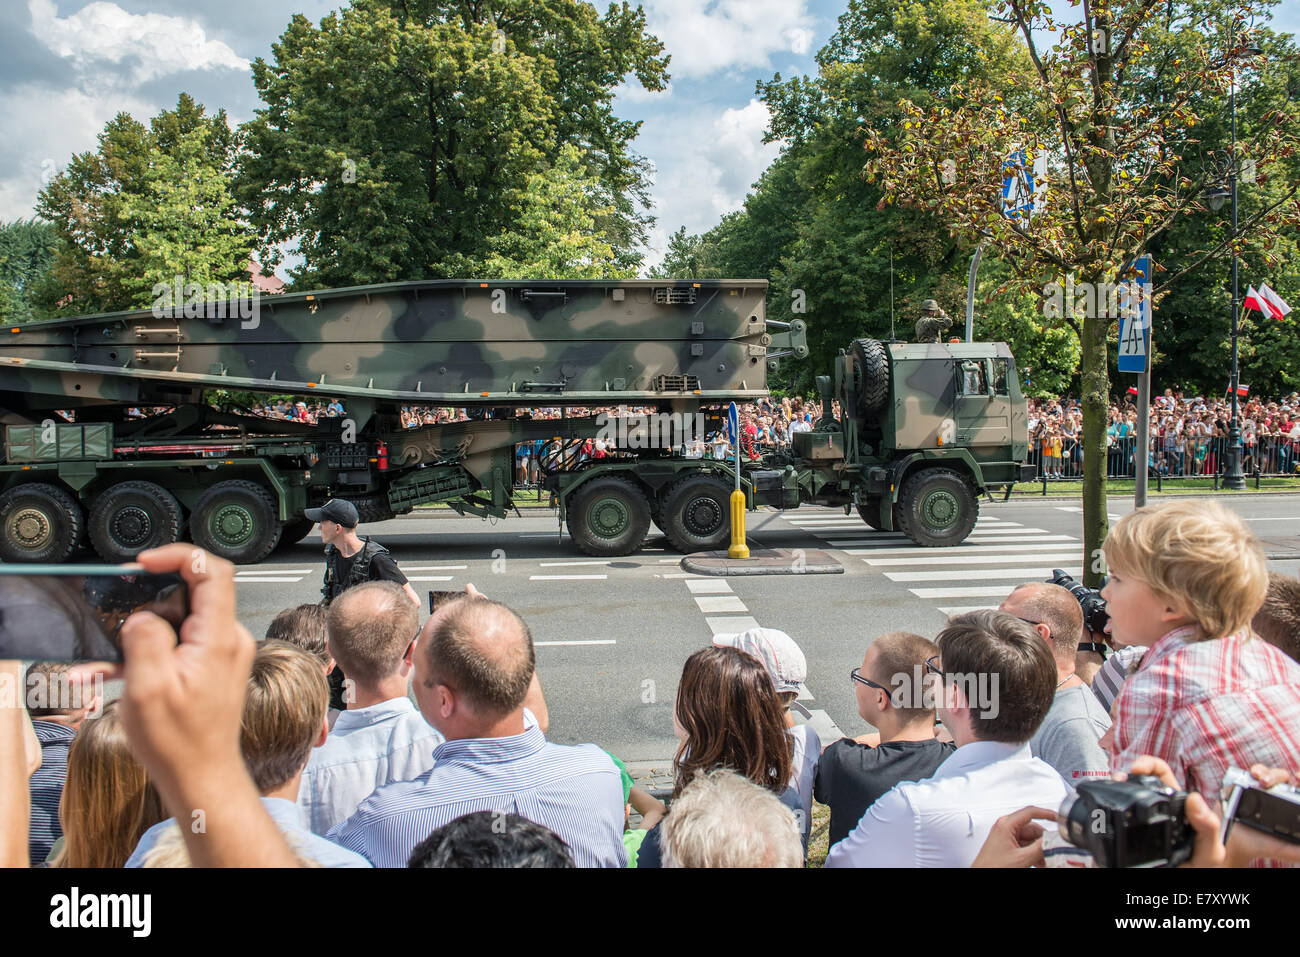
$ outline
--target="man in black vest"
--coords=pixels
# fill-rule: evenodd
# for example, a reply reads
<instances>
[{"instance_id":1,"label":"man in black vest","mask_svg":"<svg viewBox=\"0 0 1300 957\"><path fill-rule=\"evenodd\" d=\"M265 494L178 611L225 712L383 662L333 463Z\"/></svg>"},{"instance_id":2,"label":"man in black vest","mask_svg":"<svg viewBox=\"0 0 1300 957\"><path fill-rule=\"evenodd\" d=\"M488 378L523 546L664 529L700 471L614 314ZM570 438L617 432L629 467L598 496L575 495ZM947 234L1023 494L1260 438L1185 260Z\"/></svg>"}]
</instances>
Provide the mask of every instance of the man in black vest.
<instances>
[{"instance_id":1,"label":"man in black vest","mask_svg":"<svg viewBox=\"0 0 1300 957\"><path fill-rule=\"evenodd\" d=\"M327 605L340 594L355 584L376 580L392 581L400 585L406 595L418 608L420 601L407 579L385 548L368 537L363 540L356 533L359 517L357 510L351 503L340 499L331 499L323 507L306 509L304 514L309 520L319 523L322 540L325 544L326 567L322 591L323 604ZM336 667L330 674L331 707L343 710L347 704L344 688L345 675Z\"/></svg>"}]
</instances>

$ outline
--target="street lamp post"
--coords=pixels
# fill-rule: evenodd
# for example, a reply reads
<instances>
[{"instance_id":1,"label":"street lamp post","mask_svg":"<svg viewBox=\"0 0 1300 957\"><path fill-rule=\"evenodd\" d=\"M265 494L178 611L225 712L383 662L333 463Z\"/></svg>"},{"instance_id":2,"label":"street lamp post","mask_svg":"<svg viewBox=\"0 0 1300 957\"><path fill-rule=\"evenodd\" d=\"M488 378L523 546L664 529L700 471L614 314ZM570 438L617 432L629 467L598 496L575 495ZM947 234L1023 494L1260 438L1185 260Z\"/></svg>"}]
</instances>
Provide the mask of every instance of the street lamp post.
<instances>
[{"instance_id":1,"label":"street lamp post","mask_svg":"<svg viewBox=\"0 0 1300 957\"><path fill-rule=\"evenodd\" d=\"M1230 88L1231 148L1229 171L1229 185L1231 208L1230 240L1231 244L1231 362L1230 385L1231 414L1228 450L1224 488L1239 490L1246 488L1241 465L1241 436L1238 393L1239 373L1238 257L1236 249L1238 217L1237 184L1235 147L1236 127L1235 98L1236 76L1234 59Z\"/></svg>"}]
</instances>

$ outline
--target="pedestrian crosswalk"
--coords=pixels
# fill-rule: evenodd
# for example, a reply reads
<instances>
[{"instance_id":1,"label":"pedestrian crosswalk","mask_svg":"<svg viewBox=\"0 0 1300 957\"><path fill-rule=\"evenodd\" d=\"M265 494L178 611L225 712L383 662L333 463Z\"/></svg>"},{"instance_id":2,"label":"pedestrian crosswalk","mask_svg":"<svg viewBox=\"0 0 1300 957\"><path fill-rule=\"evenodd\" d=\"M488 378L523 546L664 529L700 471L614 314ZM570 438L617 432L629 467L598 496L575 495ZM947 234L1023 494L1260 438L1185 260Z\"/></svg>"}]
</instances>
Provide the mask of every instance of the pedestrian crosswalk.
<instances>
[{"instance_id":1,"label":"pedestrian crosswalk","mask_svg":"<svg viewBox=\"0 0 1300 957\"><path fill-rule=\"evenodd\" d=\"M861 561L889 581L903 585L915 598L935 602L935 610L947 617L978 609L993 608L1018 585L1028 581L1049 579L1058 567L1076 578L1082 575L1082 543L1075 537L997 517L980 516L971 534L961 545L945 548L918 547L899 533L876 532L860 521L822 516L791 516L786 521L823 539L827 545Z\"/></svg>"}]
</instances>

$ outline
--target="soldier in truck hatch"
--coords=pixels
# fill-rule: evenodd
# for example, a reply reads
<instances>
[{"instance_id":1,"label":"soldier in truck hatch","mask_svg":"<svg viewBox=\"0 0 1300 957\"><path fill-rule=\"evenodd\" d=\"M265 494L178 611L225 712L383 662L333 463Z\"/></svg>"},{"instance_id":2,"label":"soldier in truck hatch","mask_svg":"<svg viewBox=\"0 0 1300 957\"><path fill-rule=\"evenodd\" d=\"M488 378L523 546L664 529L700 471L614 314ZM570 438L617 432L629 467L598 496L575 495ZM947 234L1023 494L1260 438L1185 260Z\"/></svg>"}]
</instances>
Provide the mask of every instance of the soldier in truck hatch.
<instances>
[{"instance_id":1,"label":"soldier in truck hatch","mask_svg":"<svg viewBox=\"0 0 1300 957\"><path fill-rule=\"evenodd\" d=\"M916 321L916 342L921 343L932 343L941 341L941 335L951 327L952 321L940 307L936 300L928 299L922 303L920 318Z\"/></svg>"}]
</instances>

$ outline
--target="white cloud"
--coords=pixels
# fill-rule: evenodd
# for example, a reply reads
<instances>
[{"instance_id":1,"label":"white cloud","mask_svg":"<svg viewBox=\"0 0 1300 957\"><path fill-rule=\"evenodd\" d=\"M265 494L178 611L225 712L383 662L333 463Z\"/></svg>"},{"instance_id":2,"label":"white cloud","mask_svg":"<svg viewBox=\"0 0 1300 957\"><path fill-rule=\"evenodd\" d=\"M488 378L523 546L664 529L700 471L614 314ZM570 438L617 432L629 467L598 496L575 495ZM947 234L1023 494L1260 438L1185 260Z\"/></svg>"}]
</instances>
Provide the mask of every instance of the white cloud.
<instances>
[{"instance_id":1,"label":"white cloud","mask_svg":"<svg viewBox=\"0 0 1300 957\"><path fill-rule=\"evenodd\" d=\"M697 78L737 68L760 68L768 66L772 53L783 52L806 53L811 47L813 19L807 8L807 0L648 0L645 4L648 30L662 40L671 58L668 71L676 78Z\"/></svg>"},{"instance_id":2,"label":"white cloud","mask_svg":"<svg viewBox=\"0 0 1300 957\"><path fill-rule=\"evenodd\" d=\"M648 239L645 270L661 262L671 233L684 225L689 233L700 233L716 225L723 215L740 208L751 186L778 154L782 144L761 142L770 117L766 106L755 98L742 108L729 108L712 118L698 114L686 117L677 114L648 119L640 134L649 141L657 139L657 124L679 131L682 127L701 130L701 134L657 160L654 212L658 220Z\"/></svg>"},{"instance_id":3,"label":"white cloud","mask_svg":"<svg viewBox=\"0 0 1300 957\"><path fill-rule=\"evenodd\" d=\"M637 81L633 80L618 84L613 90L613 94L618 102L622 104L633 103L663 103L672 95L673 90L671 82L661 91L648 90Z\"/></svg>"},{"instance_id":4,"label":"white cloud","mask_svg":"<svg viewBox=\"0 0 1300 957\"><path fill-rule=\"evenodd\" d=\"M251 65L224 42L209 39L203 27L193 19L155 14L131 14L111 2L93 2L70 16L60 18L53 0L29 0L33 34L53 52L73 61L79 71L104 64L124 64L130 67L132 83L143 83L161 76L196 69L226 68L247 71Z\"/></svg>"},{"instance_id":5,"label":"white cloud","mask_svg":"<svg viewBox=\"0 0 1300 957\"><path fill-rule=\"evenodd\" d=\"M95 147L97 134L111 118L121 111L146 119L158 110L155 106L137 98L125 97L119 92L96 92L77 89L55 90L37 86L23 86L7 93L4 126L6 144L4 174L0 181L0 221L31 216L37 192L64 168L73 154Z\"/></svg>"}]
</instances>

